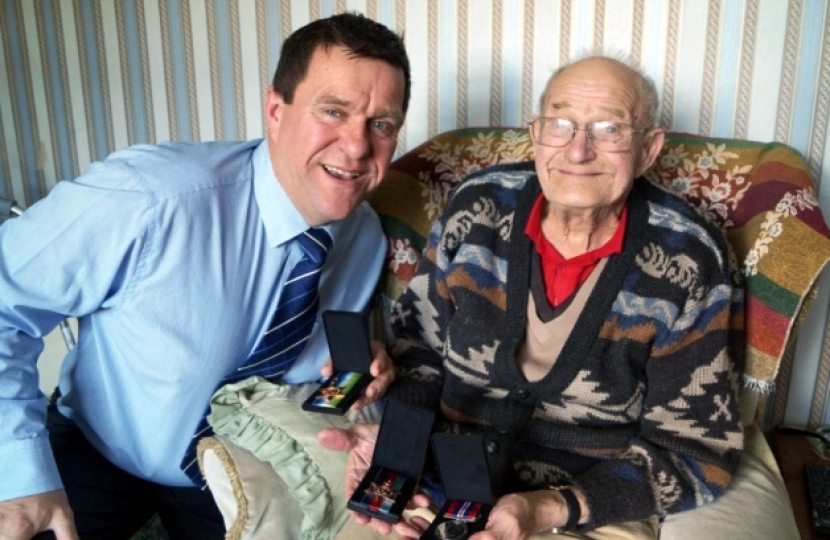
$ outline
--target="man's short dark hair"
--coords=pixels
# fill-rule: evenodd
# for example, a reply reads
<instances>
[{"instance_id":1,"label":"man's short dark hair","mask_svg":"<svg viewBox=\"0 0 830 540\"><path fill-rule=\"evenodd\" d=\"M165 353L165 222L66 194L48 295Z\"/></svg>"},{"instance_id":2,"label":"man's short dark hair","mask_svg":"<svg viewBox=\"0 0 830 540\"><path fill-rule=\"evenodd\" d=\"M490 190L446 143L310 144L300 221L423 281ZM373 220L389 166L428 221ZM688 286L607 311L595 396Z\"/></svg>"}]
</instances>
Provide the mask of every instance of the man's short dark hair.
<instances>
[{"instance_id":1,"label":"man's short dark hair","mask_svg":"<svg viewBox=\"0 0 830 540\"><path fill-rule=\"evenodd\" d=\"M402 70L405 78L405 88L402 112L406 113L410 97L411 85L410 65L402 38L387 27L356 12L346 12L312 22L292 33L283 43L277 68L272 83L273 89L280 94L286 103L292 103L297 85L306 77L312 56L318 47L328 48L334 46L346 48L352 57L377 59Z\"/></svg>"}]
</instances>

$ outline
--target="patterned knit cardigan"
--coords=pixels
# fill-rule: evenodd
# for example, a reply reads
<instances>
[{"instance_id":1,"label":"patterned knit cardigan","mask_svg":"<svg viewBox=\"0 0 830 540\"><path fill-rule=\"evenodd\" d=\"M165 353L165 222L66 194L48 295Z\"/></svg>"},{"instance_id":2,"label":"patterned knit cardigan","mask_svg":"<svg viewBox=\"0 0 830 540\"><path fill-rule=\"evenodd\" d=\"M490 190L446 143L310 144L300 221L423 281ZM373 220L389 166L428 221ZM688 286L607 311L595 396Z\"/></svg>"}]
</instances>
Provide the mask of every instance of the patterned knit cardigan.
<instances>
[{"instance_id":1,"label":"patterned knit cardigan","mask_svg":"<svg viewBox=\"0 0 830 540\"><path fill-rule=\"evenodd\" d=\"M472 176L457 189L440 219L433 225L422 261L391 315L396 339L392 349L399 373L389 397L463 416L514 434L511 465L523 489L543 488L565 478L585 492L591 508L591 521L579 529L584 531L609 523L634 520L686 510L707 503L723 493L738 466L743 441L737 398L743 347L743 294L733 257L721 232L679 199L642 178L635 180L629 199L629 218L623 253L611 256L551 371L540 380L529 383L518 368L514 357L526 331L531 257L537 256L524 230L532 205L541 190L531 162L488 168Z\"/></svg>"}]
</instances>

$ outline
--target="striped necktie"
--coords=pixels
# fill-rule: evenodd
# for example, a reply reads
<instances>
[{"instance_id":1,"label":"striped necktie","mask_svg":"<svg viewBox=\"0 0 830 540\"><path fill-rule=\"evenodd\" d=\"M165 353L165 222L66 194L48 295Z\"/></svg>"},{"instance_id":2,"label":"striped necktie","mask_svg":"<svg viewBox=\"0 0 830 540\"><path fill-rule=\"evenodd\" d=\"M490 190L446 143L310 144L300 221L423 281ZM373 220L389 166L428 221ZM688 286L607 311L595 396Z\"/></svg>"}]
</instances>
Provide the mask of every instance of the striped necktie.
<instances>
[{"instance_id":1,"label":"striped necktie","mask_svg":"<svg viewBox=\"0 0 830 540\"><path fill-rule=\"evenodd\" d=\"M244 364L223 379L221 385L235 382L256 375L268 378L277 377L285 373L299 356L309 338L315 321L319 303L318 286L321 269L332 246L332 237L322 228L311 228L294 238L302 249L304 255L292 270L282 290L278 304L268 328L259 343ZM209 406L189 444L181 465L182 469L195 484L203 486L204 482L201 476L196 458L196 446L200 438L211 435L212 430L207 422Z\"/></svg>"}]
</instances>

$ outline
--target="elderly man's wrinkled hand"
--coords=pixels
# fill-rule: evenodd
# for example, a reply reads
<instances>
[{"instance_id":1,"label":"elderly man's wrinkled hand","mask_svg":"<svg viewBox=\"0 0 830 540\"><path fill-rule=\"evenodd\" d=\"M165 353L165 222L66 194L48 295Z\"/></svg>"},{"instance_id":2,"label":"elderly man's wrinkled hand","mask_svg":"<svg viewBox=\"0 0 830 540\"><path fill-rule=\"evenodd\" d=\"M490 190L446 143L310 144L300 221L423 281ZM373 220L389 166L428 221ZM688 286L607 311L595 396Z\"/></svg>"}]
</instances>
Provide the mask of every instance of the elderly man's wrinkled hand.
<instances>
[{"instance_id":1,"label":"elderly man's wrinkled hand","mask_svg":"<svg viewBox=\"0 0 830 540\"><path fill-rule=\"evenodd\" d=\"M469 540L525 540L534 534L542 531L552 529L545 522L549 521L556 522L561 518L552 514L567 510L556 505L552 507L550 503L550 492L544 491L523 492L505 495L498 500L489 516L487 524L484 530L471 536ZM557 509L552 513L551 508Z\"/></svg>"},{"instance_id":2,"label":"elderly man's wrinkled hand","mask_svg":"<svg viewBox=\"0 0 830 540\"><path fill-rule=\"evenodd\" d=\"M370 368L370 372L374 379L367 387L364 391L363 395L355 402L354 406L359 408L374 402L383 397L389 387L395 379L395 372L394 365L386 350L386 346L380 341L372 340L371 345L373 356L373 360Z\"/></svg>"},{"instance_id":3,"label":"elderly man's wrinkled hand","mask_svg":"<svg viewBox=\"0 0 830 540\"><path fill-rule=\"evenodd\" d=\"M43 531L52 530L57 540L79 540L66 494L64 490L58 490L36 495L0 502L0 540L29 540L38 533Z\"/></svg>"},{"instance_id":4,"label":"elderly man's wrinkled hand","mask_svg":"<svg viewBox=\"0 0 830 540\"><path fill-rule=\"evenodd\" d=\"M356 424L347 430L332 428L321 430L318 435L318 439L322 446L331 450L342 451L351 450L346 469L345 493L346 499L351 497L370 467L380 425L374 424ZM416 540L427 526L423 519L412 524L402 521L394 525L395 530L400 536L402 540L411 539ZM382 534L389 534L393 528L393 524L355 512L349 512L356 523L370 526ZM425 506L430 502L424 495L416 495L411 502L412 505Z\"/></svg>"},{"instance_id":5,"label":"elderly man's wrinkled hand","mask_svg":"<svg viewBox=\"0 0 830 540\"><path fill-rule=\"evenodd\" d=\"M347 430L335 428L321 430L318 435L318 439L322 446L331 450L342 451L350 450L346 468L345 494L347 501L354 492L370 467L380 425L374 424L356 424ZM369 524L383 534L389 534L392 525L355 512L351 512L352 518L361 525Z\"/></svg>"}]
</instances>

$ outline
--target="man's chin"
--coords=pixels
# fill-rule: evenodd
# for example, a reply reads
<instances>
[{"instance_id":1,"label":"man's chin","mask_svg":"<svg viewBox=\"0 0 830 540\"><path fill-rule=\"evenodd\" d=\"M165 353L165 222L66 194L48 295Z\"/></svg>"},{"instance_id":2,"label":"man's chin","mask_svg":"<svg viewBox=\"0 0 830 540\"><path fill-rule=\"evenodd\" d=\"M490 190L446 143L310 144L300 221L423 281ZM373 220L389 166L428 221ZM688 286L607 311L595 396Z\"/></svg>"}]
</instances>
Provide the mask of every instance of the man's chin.
<instances>
[{"instance_id":1,"label":"man's chin","mask_svg":"<svg viewBox=\"0 0 830 540\"><path fill-rule=\"evenodd\" d=\"M321 214L320 218L326 221L320 225L322 225L343 220L351 215L360 203L358 203L353 205L334 208L327 211Z\"/></svg>"}]
</instances>

